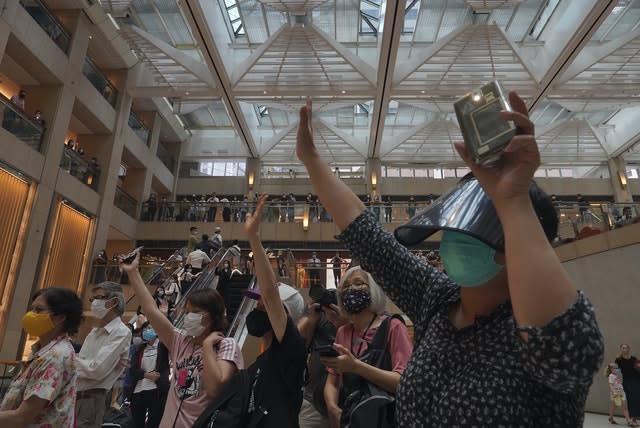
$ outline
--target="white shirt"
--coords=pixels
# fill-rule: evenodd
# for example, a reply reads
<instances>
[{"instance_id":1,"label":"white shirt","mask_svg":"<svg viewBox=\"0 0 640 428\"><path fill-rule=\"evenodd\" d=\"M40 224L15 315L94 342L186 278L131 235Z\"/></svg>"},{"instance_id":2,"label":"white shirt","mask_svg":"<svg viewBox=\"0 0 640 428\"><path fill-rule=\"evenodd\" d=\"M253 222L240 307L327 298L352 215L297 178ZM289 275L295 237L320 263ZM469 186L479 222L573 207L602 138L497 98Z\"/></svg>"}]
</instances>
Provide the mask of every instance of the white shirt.
<instances>
[{"instance_id":1,"label":"white shirt","mask_svg":"<svg viewBox=\"0 0 640 428\"><path fill-rule=\"evenodd\" d=\"M159 339L156 339L152 345L147 344L144 349L143 354L141 361L140 368L143 372L150 372L155 371L156 367L158 349L157 348ZM152 390L157 388L157 384L149 379L143 377L143 378L138 381L134 389L134 393L138 393L143 391Z\"/></svg>"},{"instance_id":2,"label":"white shirt","mask_svg":"<svg viewBox=\"0 0 640 428\"><path fill-rule=\"evenodd\" d=\"M76 368L78 376L77 383L77 391L84 391L92 389L111 389L125 367L119 363L128 359L128 352L131 341L132 334L118 316L105 326L93 328L86 338L76 361Z\"/></svg>"},{"instance_id":3,"label":"white shirt","mask_svg":"<svg viewBox=\"0 0 640 428\"><path fill-rule=\"evenodd\" d=\"M206 253L198 249L197 249L188 254L185 264L191 264L192 268L201 269L203 264L208 264L211 260Z\"/></svg>"},{"instance_id":4,"label":"white shirt","mask_svg":"<svg viewBox=\"0 0 640 428\"><path fill-rule=\"evenodd\" d=\"M231 255L236 257L241 255L241 250L239 246L237 245L233 245L233 246L229 248L229 252Z\"/></svg>"}]
</instances>

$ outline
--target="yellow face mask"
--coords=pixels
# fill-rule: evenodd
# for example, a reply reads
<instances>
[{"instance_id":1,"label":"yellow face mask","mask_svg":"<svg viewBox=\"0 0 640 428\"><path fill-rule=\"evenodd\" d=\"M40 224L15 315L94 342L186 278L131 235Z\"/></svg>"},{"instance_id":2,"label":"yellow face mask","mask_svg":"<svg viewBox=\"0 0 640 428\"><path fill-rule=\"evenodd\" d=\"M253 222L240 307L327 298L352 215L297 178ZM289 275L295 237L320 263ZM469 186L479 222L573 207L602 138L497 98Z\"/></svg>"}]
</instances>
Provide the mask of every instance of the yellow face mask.
<instances>
[{"instance_id":1,"label":"yellow face mask","mask_svg":"<svg viewBox=\"0 0 640 428\"><path fill-rule=\"evenodd\" d=\"M23 316L22 323L23 328L27 334L33 336L40 337L50 331L54 328L54 324L49 313L37 313L30 311Z\"/></svg>"}]
</instances>

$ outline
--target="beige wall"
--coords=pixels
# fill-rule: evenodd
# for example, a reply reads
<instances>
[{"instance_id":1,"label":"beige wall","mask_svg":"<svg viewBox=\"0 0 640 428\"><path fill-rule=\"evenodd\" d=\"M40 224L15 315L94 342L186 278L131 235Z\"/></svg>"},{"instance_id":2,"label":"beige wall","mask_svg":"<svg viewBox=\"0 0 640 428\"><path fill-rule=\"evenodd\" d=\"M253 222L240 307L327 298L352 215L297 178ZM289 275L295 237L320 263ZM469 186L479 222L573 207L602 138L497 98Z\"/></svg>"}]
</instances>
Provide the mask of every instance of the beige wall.
<instances>
[{"instance_id":1,"label":"beige wall","mask_svg":"<svg viewBox=\"0 0 640 428\"><path fill-rule=\"evenodd\" d=\"M640 294L640 244L635 244L575 259L564 263L565 268L577 287L585 292L595 307L598 322L605 340L605 364L615 359L620 343L629 343L636 356L640 354L640 336L637 329L640 324L639 298ZM606 380L601 369L595 376L587 403L587 410L603 413L608 412L609 398Z\"/></svg>"}]
</instances>

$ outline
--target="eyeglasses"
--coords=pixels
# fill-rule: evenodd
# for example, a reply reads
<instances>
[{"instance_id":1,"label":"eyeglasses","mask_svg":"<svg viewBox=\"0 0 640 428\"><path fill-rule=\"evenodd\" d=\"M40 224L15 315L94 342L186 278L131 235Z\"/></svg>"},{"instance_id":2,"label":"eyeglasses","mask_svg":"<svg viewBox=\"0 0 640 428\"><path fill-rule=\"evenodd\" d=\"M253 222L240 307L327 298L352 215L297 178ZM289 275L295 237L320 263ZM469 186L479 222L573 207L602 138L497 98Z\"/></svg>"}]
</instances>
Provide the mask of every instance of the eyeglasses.
<instances>
[{"instance_id":1,"label":"eyeglasses","mask_svg":"<svg viewBox=\"0 0 640 428\"><path fill-rule=\"evenodd\" d=\"M344 285L350 286L359 287L365 286L363 285L369 286L369 284L359 279L356 279L352 282Z\"/></svg>"},{"instance_id":2,"label":"eyeglasses","mask_svg":"<svg viewBox=\"0 0 640 428\"><path fill-rule=\"evenodd\" d=\"M97 295L90 298L89 297L89 302L91 303L95 300L108 300L109 298L109 296L99 295Z\"/></svg>"}]
</instances>

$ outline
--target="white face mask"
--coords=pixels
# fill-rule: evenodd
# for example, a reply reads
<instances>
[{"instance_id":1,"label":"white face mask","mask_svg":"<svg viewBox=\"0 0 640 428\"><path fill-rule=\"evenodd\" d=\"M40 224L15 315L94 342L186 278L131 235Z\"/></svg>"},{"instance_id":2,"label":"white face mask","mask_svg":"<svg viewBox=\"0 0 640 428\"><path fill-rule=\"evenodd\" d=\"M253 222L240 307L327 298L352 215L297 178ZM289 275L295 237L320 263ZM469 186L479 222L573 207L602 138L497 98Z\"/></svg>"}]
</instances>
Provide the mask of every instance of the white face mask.
<instances>
[{"instance_id":1,"label":"white face mask","mask_svg":"<svg viewBox=\"0 0 640 428\"><path fill-rule=\"evenodd\" d=\"M134 346L138 346L142 344L143 343L143 339L139 337L135 337L132 339L132 343Z\"/></svg>"},{"instance_id":2,"label":"white face mask","mask_svg":"<svg viewBox=\"0 0 640 428\"><path fill-rule=\"evenodd\" d=\"M93 316L99 319L103 319L106 316L110 309L106 307L106 300L96 299L91 303L91 312Z\"/></svg>"},{"instance_id":3,"label":"white face mask","mask_svg":"<svg viewBox=\"0 0 640 428\"><path fill-rule=\"evenodd\" d=\"M183 328L188 336L196 337L203 333L206 327L202 323L203 315L199 313L190 312L184 317Z\"/></svg>"}]
</instances>

